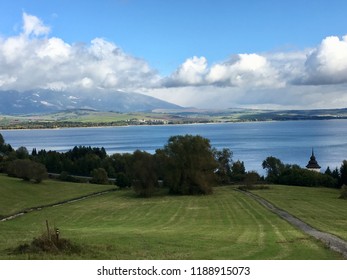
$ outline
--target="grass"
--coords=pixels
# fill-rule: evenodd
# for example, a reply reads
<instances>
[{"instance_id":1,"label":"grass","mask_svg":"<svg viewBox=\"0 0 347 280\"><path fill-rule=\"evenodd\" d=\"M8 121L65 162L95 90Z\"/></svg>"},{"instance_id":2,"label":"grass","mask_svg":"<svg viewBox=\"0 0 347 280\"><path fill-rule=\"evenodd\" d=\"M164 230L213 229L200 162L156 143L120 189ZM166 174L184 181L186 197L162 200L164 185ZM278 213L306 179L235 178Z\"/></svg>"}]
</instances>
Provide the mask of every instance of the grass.
<instances>
[{"instance_id":1,"label":"grass","mask_svg":"<svg viewBox=\"0 0 347 280\"><path fill-rule=\"evenodd\" d=\"M280 208L287 211L293 215L314 227L320 230L328 232L347 240L347 201L342 199L337 199L340 195L340 190L334 189L287 186L271 186L271 188L267 190L253 191L252 192L266 199Z\"/></svg>"},{"instance_id":2,"label":"grass","mask_svg":"<svg viewBox=\"0 0 347 280\"><path fill-rule=\"evenodd\" d=\"M32 212L12 220L0 223L0 259L340 259L341 256L327 249L323 245L297 230L250 198L236 191L230 187L219 187L212 196L169 196L141 199L134 196L132 191L119 191L56 207L42 209L41 211ZM84 248L82 253L69 255L44 253L40 254L33 254L11 255L8 250L24 243L28 243L44 231L46 218L53 225L59 227L62 238L67 238L74 243ZM0 176L1 181L5 178Z\"/></svg>"},{"instance_id":3,"label":"grass","mask_svg":"<svg viewBox=\"0 0 347 280\"><path fill-rule=\"evenodd\" d=\"M87 184L69 183L49 180L38 184L23 181L16 178L12 178L2 174L0 174L0 216L6 216L17 212L21 210L35 206L40 206L62 201L69 199L86 195L113 188L111 185L101 185Z\"/></svg>"}]
</instances>

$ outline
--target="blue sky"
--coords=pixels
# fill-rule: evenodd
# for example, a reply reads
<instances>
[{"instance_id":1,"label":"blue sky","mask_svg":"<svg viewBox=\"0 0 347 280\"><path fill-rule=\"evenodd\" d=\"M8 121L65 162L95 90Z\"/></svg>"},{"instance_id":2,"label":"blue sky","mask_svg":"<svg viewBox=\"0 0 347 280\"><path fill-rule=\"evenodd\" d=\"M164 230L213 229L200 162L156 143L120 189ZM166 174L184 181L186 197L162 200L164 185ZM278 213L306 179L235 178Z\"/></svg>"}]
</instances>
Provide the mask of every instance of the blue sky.
<instances>
[{"instance_id":1,"label":"blue sky","mask_svg":"<svg viewBox=\"0 0 347 280\"><path fill-rule=\"evenodd\" d=\"M181 0L171 1L149 0L100 0L96 1L38 0L0 1L0 47L2 51L0 58L0 88L23 90L33 87L42 87L66 90L75 90L79 87L90 90L95 89L137 91L185 106L206 107L255 107L274 108L289 107L347 107L346 85L347 81L347 20L347 2L342 0L273 1L231 0ZM24 67L21 63L28 56L37 69L37 83L29 81L25 73L32 73L33 69ZM80 71L80 75L71 74L68 78L62 67L67 67L68 60L70 70ZM10 51L16 48L27 55L19 57ZM49 69L58 73L56 79L46 74ZM99 60L96 65L89 54L97 55ZM92 73L90 67L100 67L99 73ZM45 66L40 75L39 63ZM3 69L14 69L12 73ZM31 53L40 54L34 57Z\"/></svg>"}]
</instances>

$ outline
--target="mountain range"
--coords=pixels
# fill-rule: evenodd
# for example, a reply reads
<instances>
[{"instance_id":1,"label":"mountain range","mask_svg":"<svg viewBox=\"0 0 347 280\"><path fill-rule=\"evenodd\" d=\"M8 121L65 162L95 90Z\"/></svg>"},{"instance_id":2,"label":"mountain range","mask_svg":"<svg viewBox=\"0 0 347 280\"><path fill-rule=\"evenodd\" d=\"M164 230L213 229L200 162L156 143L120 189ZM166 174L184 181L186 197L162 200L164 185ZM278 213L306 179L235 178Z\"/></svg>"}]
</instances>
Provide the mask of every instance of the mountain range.
<instances>
[{"instance_id":1,"label":"mountain range","mask_svg":"<svg viewBox=\"0 0 347 280\"><path fill-rule=\"evenodd\" d=\"M100 111L129 112L137 112L150 111L160 109L183 109L180 106L138 93L129 93L120 91L108 92L86 93L80 94L39 89L21 92L12 90L6 91L0 91L0 114L14 115L15 114L30 114L49 113L71 109L88 109Z\"/></svg>"}]
</instances>

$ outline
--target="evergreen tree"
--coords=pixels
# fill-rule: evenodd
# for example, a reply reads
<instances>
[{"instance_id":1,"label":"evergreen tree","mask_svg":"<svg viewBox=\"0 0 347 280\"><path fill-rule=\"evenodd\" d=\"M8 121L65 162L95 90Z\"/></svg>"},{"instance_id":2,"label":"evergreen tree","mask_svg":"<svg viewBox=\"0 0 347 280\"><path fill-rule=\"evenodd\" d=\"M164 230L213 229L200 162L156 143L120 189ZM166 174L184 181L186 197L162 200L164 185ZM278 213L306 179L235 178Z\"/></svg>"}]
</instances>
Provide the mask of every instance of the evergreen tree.
<instances>
[{"instance_id":1,"label":"evergreen tree","mask_svg":"<svg viewBox=\"0 0 347 280\"><path fill-rule=\"evenodd\" d=\"M344 160L342 163L341 167L340 168L340 186L343 185L347 185L347 160Z\"/></svg>"}]
</instances>

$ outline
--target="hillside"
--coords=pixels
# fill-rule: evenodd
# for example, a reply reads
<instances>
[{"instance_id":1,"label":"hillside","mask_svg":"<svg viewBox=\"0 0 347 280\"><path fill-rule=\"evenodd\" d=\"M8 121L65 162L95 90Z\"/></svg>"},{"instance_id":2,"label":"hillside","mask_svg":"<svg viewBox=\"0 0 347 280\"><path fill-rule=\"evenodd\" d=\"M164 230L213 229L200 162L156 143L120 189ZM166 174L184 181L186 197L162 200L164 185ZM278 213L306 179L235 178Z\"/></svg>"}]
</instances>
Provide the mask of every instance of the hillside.
<instances>
[{"instance_id":1,"label":"hillside","mask_svg":"<svg viewBox=\"0 0 347 280\"><path fill-rule=\"evenodd\" d=\"M134 112L151 111L155 109L179 109L182 107L155 98L136 93L129 93L120 91L108 92L98 91L100 92L84 93L82 94L78 93L62 92L47 90L32 90L30 91L21 92L15 91L0 91L0 114L7 115L35 114L50 113L71 109L88 109L102 111L127 112Z\"/></svg>"},{"instance_id":2,"label":"hillside","mask_svg":"<svg viewBox=\"0 0 347 280\"><path fill-rule=\"evenodd\" d=\"M0 129L15 128L54 128L58 127L111 126L136 125L146 124L150 125L171 124L208 123L213 123L255 121L276 121L301 120L347 119L347 109L298 110L290 110L282 111L266 110L244 109L212 110L203 110L190 108L186 109L156 109L144 112L129 112L103 111L88 109L72 109L55 112L51 112L30 114L8 115L0 114Z\"/></svg>"},{"instance_id":3,"label":"hillside","mask_svg":"<svg viewBox=\"0 0 347 280\"><path fill-rule=\"evenodd\" d=\"M231 187L218 187L212 196L161 196L145 199L136 198L131 191L119 191L55 207L45 208L40 211L34 211L12 220L0 223L0 259L163 259L338 259L342 257L329 250L323 245L297 230L250 198L236 191ZM10 255L8 250L31 240L43 232L46 219L59 228L62 236L82 246L84 250L79 254L66 255L52 254ZM15 201L15 197L9 198L8 194L18 187L10 184L5 190L2 185L6 177L0 176L0 203L5 199L9 206L11 201ZM32 192L41 197L46 188L36 184ZM64 183L66 187L75 188L73 183ZM56 184L54 188L60 189L64 184ZM9 212L6 205L2 212ZM53 181L46 181L47 185L53 184ZM61 200L58 193L56 200ZM300 198L300 189L297 197Z\"/></svg>"}]
</instances>

